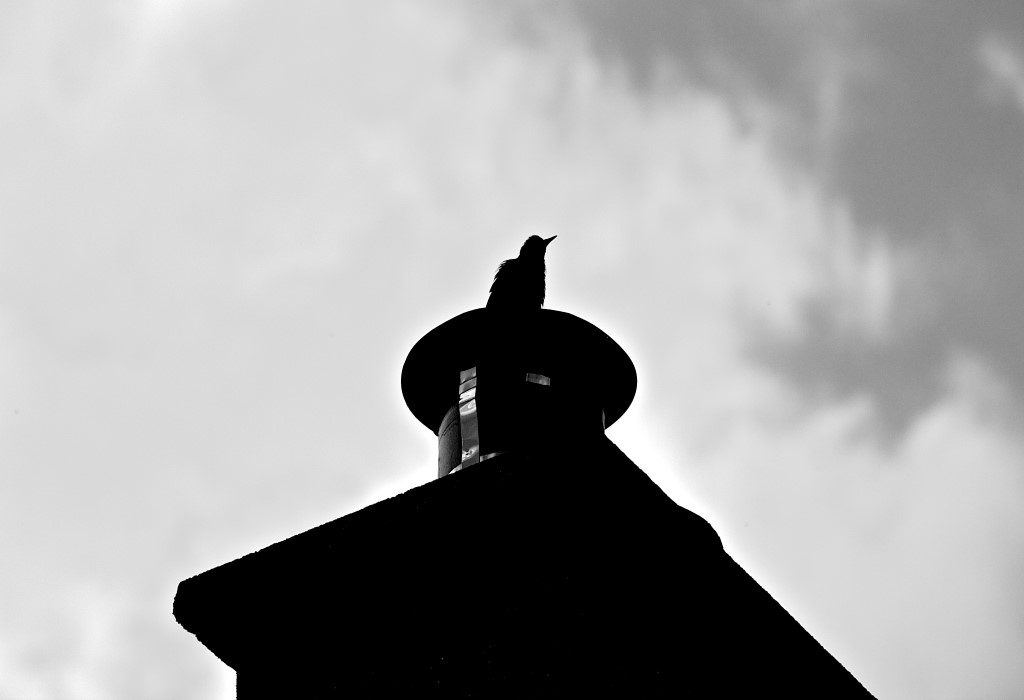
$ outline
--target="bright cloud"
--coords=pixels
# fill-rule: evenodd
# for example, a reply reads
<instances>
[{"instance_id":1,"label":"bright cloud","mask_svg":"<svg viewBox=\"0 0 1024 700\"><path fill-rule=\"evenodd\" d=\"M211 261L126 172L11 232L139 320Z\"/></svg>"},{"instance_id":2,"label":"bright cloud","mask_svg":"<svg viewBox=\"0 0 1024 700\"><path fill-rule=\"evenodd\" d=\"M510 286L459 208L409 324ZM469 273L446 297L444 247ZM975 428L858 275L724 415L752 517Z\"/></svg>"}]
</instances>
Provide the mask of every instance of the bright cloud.
<instances>
[{"instance_id":1,"label":"bright cloud","mask_svg":"<svg viewBox=\"0 0 1024 700\"><path fill-rule=\"evenodd\" d=\"M989 78L988 93L996 99L1009 98L1024 113L1024 58L1005 41L993 36L988 36L980 44L978 50L978 58Z\"/></svg>"}]
</instances>

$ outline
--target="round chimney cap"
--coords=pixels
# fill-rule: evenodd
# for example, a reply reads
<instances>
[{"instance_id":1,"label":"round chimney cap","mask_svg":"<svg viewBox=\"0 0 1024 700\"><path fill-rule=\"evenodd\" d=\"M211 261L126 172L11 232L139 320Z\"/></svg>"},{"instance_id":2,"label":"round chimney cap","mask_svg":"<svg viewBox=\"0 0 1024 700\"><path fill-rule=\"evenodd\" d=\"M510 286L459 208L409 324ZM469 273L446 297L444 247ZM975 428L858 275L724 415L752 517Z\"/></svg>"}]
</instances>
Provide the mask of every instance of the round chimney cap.
<instances>
[{"instance_id":1,"label":"round chimney cap","mask_svg":"<svg viewBox=\"0 0 1024 700\"><path fill-rule=\"evenodd\" d=\"M637 382L636 370L629 356L613 339L593 324L566 312L543 309L511 319L481 308L465 312L439 325L420 339L409 352L402 370L401 385L406 404L417 419L436 434L447 411L458 401L459 372L478 365L479 361L497 348L507 355L513 354L527 370L551 377L552 385L557 387L561 379L571 376L574 383L585 382L604 412L606 428L624 414L634 398Z\"/></svg>"}]
</instances>

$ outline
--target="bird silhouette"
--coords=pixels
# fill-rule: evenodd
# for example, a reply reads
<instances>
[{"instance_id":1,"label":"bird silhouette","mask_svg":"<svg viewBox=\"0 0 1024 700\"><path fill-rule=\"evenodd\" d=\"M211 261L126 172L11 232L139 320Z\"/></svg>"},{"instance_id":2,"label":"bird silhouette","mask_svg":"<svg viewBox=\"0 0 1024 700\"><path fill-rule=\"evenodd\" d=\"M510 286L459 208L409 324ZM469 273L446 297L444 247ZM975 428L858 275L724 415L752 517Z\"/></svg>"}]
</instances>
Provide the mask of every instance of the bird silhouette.
<instances>
[{"instance_id":1,"label":"bird silhouette","mask_svg":"<svg viewBox=\"0 0 1024 700\"><path fill-rule=\"evenodd\" d=\"M533 234L522 245L518 257L503 261L499 266L490 289L486 308L502 312L522 312L541 309L545 295L545 262L544 258L546 247L556 236L545 239Z\"/></svg>"}]
</instances>

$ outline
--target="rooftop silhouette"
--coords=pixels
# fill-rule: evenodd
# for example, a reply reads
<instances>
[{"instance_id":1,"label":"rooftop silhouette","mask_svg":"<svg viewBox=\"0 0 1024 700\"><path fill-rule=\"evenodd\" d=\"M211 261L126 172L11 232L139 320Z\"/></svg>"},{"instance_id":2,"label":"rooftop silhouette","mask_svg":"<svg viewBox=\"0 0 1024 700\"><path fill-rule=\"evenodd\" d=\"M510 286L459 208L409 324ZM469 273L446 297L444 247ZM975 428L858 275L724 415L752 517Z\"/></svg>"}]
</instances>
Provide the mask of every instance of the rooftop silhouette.
<instances>
[{"instance_id":1,"label":"rooftop silhouette","mask_svg":"<svg viewBox=\"0 0 1024 700\"><path fill-rule=\"evenodd\" d=\"M402 371L402 392L413 415L438 437L438 478L433 481L181 582L173 605L177 621L237 672L239 699L292 697L569 698L594 696L647 697L700 697L871 698L870 694L724 551L718 535L705 520L672 502L604 433L628 408L636 392L637 372L625 351L603 331L572 314L539 308L543 298L543 249L530 238L523 248L534 267L522 279L536 280L536 250L540 250L540 289L523 294L530 303L509 314L499 305L460 314L430 331L410 350Z\"/></svg>"}]
</instances>

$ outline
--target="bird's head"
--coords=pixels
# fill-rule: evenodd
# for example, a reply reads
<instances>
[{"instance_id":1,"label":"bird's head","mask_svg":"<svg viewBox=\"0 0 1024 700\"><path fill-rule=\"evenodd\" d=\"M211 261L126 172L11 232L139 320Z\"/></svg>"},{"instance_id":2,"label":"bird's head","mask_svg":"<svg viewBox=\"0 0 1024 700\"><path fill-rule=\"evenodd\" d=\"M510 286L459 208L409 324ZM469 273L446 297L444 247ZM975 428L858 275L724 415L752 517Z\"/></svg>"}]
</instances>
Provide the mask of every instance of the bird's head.
<instances>
[{"instance_id":1,"label":"bird's head","mask_svg":"<svg viewBox=\"0 0 1024 700\"><path fill-rule=\"evenodd\" d=\"M520 257L524 257L543 258L547 245L558 236L553 236L549 238L542 238L536 235L531 235L523 244L520 251Z\"/></svg>"}]
</instances>

